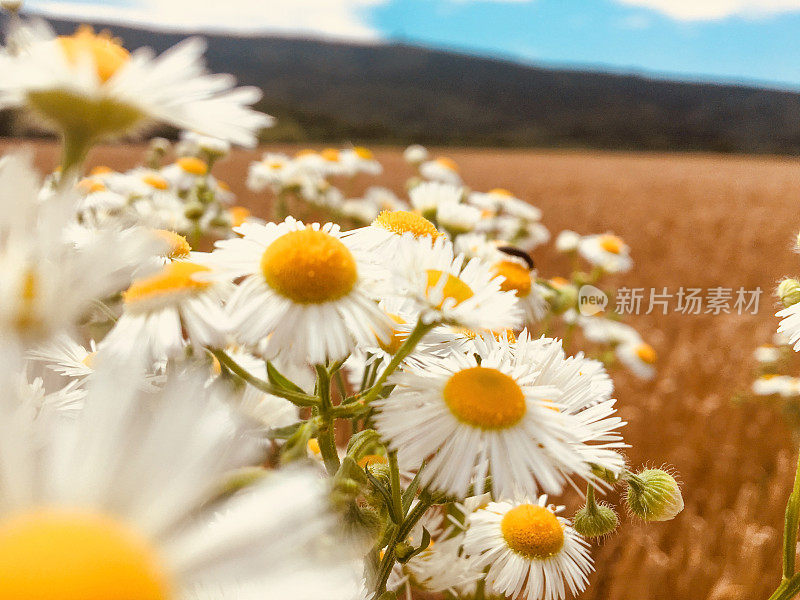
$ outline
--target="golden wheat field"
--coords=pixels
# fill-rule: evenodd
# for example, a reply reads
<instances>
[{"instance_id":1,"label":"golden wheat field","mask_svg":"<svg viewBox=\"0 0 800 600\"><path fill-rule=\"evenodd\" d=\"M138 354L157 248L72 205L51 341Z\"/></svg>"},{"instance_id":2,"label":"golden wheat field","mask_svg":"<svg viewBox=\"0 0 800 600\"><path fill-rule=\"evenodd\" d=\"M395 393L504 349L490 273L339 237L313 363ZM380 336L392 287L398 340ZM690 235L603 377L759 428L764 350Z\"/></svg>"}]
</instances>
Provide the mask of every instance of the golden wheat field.
<instances>
[{"instance_id":1,"label":"golden wheat field","mask_svg":"<svg viewBox=\"0 0 800 600\"><path fill-rule=\"evenodd\" d=\"M784 504L791 487L796 449L778 411L766 404L734 403L732 397L750 385L753 348L769 340L777 325L772 291L779 277L800 272L800 258L789 252L800 223L796 208L800 199L800 160L767 157L482 150L442 150L461 165L467 184L477 189L505 187L543 209L545 222L554 234L568 226L584 234L610 229L628 241L637 267L618 281L622 285L647 288L716 287L763 289L759 315L638 315L630 320L659 352L659 376L651 383L641 383L621 372L615 374L620 411L629 424L625 431L631 465L668 463L679 472L687 509L674 521L646 526L626 518L620 532L595 548L597 571L584 598L609 600L682 599L732 600L768 597L780 578L780 542ZM261 152L238 152L217 167L217 172L256 214L265 212L265 200L243 187L248 163ZM387 169L381 181L398 191L410 173L398 150L386 148L376 153ZM140 159L141 149L128 147L103 148L104 159L113 168L129 168ZM534 258L543 276L557 274L554 255L538 250ZM37 159L43 169L55 167L56 146L38 145Z\"/></svg>"}]
</instances>

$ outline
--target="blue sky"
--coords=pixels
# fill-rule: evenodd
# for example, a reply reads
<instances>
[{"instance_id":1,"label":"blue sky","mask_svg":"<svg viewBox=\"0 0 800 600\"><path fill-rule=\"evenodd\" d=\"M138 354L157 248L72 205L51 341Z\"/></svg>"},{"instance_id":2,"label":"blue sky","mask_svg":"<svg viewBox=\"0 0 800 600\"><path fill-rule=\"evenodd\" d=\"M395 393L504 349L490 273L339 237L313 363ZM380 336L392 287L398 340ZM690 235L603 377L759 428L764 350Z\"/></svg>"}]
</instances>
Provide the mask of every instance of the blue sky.
<instances>
[{"instance_id":1,"label":"blue sky","mask_svg":"<svg viewBox=\"0 0 800 600\"><path fill-rule=\"evenodd\" d=\"M245 33L274 32L376 41L396 40L520 59L528 62L662 74L683 78L759 82L800 89L800 0L289 0L206 0L72 0L63 3L50 0L27 0L28 8L50 14L151 24L170 29L221 29Z\"/></svg>"}]
</instances>

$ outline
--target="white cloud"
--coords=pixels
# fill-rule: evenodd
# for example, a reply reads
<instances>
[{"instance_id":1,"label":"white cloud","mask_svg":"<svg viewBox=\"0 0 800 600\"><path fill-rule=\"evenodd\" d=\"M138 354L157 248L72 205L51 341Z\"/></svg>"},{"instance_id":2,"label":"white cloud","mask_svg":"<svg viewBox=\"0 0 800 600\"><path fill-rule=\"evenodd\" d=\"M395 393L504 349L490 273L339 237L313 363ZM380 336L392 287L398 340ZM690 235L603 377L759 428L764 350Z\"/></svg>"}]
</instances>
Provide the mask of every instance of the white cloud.
<instances>
[{"instance_id":1,"label":"white cloud","mask_svg":"<svg viewBox=\"0 0 800 600\"><path fill-rule=\"evenodd\" d=\"M795 12L800 11L800 0L616 0L623 4L653 9L677 20L690 21L700 21L717 20L732 16L755 17L764 17L786 12Z\"/></svg>"},{"instance_id":2,"label":"white cloud","mask_svg":"<svg viewBox=\"0 0 800 600\"><path fill-rule=\"evenodd\" d=\"M108 1L94 0L58 2L51 0L28 0L25 5L33 11L49 16L88 20L107 21L135 24L144 24L170 30L234 31L241 33L257 33L261 32L311 35L366 40L379 39L379 32L369 25L367 14L369 8L386 2L386 0L137 0L126 0L125 4L114 4Z\"/></svg>"}]
</instances>

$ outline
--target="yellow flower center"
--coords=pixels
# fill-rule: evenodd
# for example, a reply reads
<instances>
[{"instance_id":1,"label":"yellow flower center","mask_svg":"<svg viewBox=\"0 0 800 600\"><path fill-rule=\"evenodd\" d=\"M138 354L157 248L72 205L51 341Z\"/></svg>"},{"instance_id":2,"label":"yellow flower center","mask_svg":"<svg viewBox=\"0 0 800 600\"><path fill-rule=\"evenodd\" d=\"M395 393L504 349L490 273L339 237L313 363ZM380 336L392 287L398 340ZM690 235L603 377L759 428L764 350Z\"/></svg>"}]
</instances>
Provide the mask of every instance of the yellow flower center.
<instances>
[{"instance_id":1,"label":"yellow flower center","mask_svg":"<svg viewBox=\"0 0 800 600\"><path fill-rule=\"evenodd\" d=\"M440 166L454 172L458 172L458 166L455 161L447 157L438 157L435 162Z\"/></svg>"},{"instance_id":2,"label":"yellow flower center","mask_svg":"<svg viewBox=\"0 0 800 600\"><path fill-rule=\"evenodd\" d=\"M653 364L657 361L657 356L655 350L648 344L644 343L639 345L638 345L635 351L638 358L645 363L649 364Z\"/></svg>"},{"instance_id":3,"label":"yellow flower center","mask_svg":"<svg viewBox=\"0 0 800 600\"><path fill-rule=\"evenodd\" d=\"M504 291L515 291L518 297L524 297L530 294L531 290L531 277L530 270L525 266L513 261L502 261L494 266L494 270L495 274L502 277L501 289Z\"/></svg>"},{"instance_id":4,"label":"yellow flower center","mask_svg":"<svg viewBox=\"0 0 800 600\"><path fill-rule=\"evenodd\" d=\"M530 559L544 560L558 553L564 545L564 533L562 525L551 511L539 505L523 504L513 508L506 513L501 522L501 528L502 534L509 548L518 554Z\"/></svg>"},{"instance_id":5,"label":"yellow flower center","mask_svg":"<svg viewBox=\"0 0 800 600\"><path fill-rule=\"evenodd\" d=\"M78 64L83 56L89 56L94 62L97 75L101 82L105 83L115 75L117 71L129 61L130 54L120 43L109 35L102 34L96 35L90 27L82 27L71 36L61 36L57 38L57 42L67 61L74 66Z\"/></svg>"},{"instance_id":6,"label":"yellow flower center","mask_svg":"<svg viewBox=\"0 0 800 600\"><path fill-rule=\"evenodd\" d=\"M167 245L167 251L164 256L170 259L178 259L189 258L191 251L191 247L185 237L178 234L172 231L166 230L153 230L156 237Z\"/></svg>"},{"instance_id":7,"label":"yellow flower center","mask_svg":"<svg viewBox=\"0 0 800 600\"><path fill-rule=\"evenodd\" d=\"M359 460L357 464L362 468L374 464L387 464L387 460L386 457L379 455L366 455Z\"/></svg>"},{"instance_id":8,"label":"yellow flower center","mask_svg":"<svg viewBox=\"0 0 800 600\"><path fill-rule=\"evenodd\" d=\"M505 197L513 197L513 195L509 190L502 188L496 188L489 191L488 194L495 195L497 195Z\"/></svg>"},{"instance_id":9,"label":"yellow flower center","mask_svg":"<svg viewBox=\"0 0 800 600\"><path fill-rule=\"evenodd\" d=\"M491 331L492 336L499 342L505 333L507 341L512 343L516 341L516 337L515 333L511 328L503 331ZM468 339L473 340L478 336L477 332L468 328L458 327L456 331Z\"/></svg>"},{"instance_id":10,"label":"yellow flower center","mask_svg":"<svg viewBox=\"0 0 800 600\"><path fill-rule=\"evenodd\" d=\"M307 156L312 156L316 154L316 152L312 149L303 149L299 151L298 151L295 156L297 158Z\"/></svg>"},{"instance_id":11,"label":"yellow flower center","mask_svg":"<svg viewBox=\"0 0 800 600\"><path fill-rule=\"evenodd\" d=\"M303 304L318 304L336 300L349 294L357 283L357 268L355 259L347 247L335 237L323 232L310 229L305 229L288 233L276 239L265 251L262 257L260 266L267 284L277 292L295 302Z\"/></svg>"},{"instance_id":12,"label":"yellow flower center","mask_svg":"<svg viewBox=\"0 0 800 600\"><path fill-rule=\"evenodd\" d=\"M431 222L418 213L410 211L382 211L371 225L381 227L392 233L399 235L406 233L411 233L415 238L419 238L423 236L430 236L433 240L439 236L439 232Z\"/></svg>"},{"instance_id":13,"label":"yellow flower center","mask_svg":"<svg viewBox=\"0 0 800 600\"><path fill-rule=\"evenodd\" d=\"M205 175L208 171L208 166L206 162L199 158L195 157L183 157L176 161L180 168L185 172L193 175L200 176Z\"/></svg>"},{"instance_id":14,"label":"yellow flower center","mask_svg":"<svg viewBox=\"0 0 800 600\"><path fill-rule=\"evenodd\" d=\"M332 148L328 148L323 150L320 154L326 161L333 162L339 162L339 150Z\"/></svg>"},{"instance_id":15,"label":"yellow flower center","mask_svg":"<svg viewBox=\"0 0 800 600\"><path fill-rule=\"evenodd\" d=\"M474 296L474 293L468 285L459 278L451 274L446 274L438 270L426 270L427 280L426 293L429 296L433 290L439 288L442 277L447 277L442 290L443 297L436 308L441 308L446 300L450 298L454 299L456 306Z\"/></svg>"},{"instance_id":16,"label":"yellow flower center","mask_svg":"<svg viewBox=\"0 0 800 600\"><path fill-rule=\"evenodd\" d=\"M550 279L550 284L554 287L558 289L562 288L570 284L570 281L565 278L560 276L557 276Z\"/></svg>"},{"instance_id":17,"label":"yellow flower center","mask_svg":"<svg viewBox=\"0 0 800 600\"><path fill-rule=\"evenodd\" d=\"M90 369L94 368L94 364L97 352L91 352L86 355L81 362L85 366Z\"/></svg>"},{"instance_id":18,"label":"yellow flower center","mask_svg":"<svg viewBox=\"0 0 800 600\"><path fill-rule=\"evenodd\" d=\"M518 384L509 376L493 368L475 367L457 372L451 376L444 387L443 396L447 407L458 420L469 425L486 430L506 429L515 425L525 416L527 409L524 395Z\"/></svg>"},{"instance_id":19,"label":"yellow flower center","mask_svg":"<svg viewBox=\"0 0 800 600\"><path fill-rule=\"evenodd\" d=\"M390 340L385 342L378 338L378 343L381 349L390 354L396 354L404 342L407 336L407 333L404 334L396 328L393 327ZM397 324L401 325L406 323L406 321L397 315L392 314L388 314L388 317Z\"/></svg>"},{"instance_id":20,"label":"yellow flower center","mask_svg":"<svg viewBox=\"0 0 800 600\"><path fill-rule=\"evenodd\" d=\"M319 455L321 454L321 451L318 440L313 438L308 441L307 446L308 449L312 454Z\"/></svg>"},{"instance_id":21,"label":"yellow flower center","mask_svg":"<svg viewBox=\"0 0 800 600\"><path fill-rule=\"evenodd\" d=\"M106 516L62 511L37 511L0 520L0 600L159 600L170 599L169 588L158 557L146 541L123 525Z\"/></svg>"},{"instance_id":22,"label":"yellow flower center","mask_svg":"<svg viewBox=\"0 0 800 600\"><path fill-rule=\"evenodd\" d=\"M220 189L224 191L228 192L232 191L230 185L226 182L222 180L217 178L216 181L217 185Z\"/></svg>"},{"instance_id":23,"label":"yellow flower center","mask_svg":"<svg viewBox=\"0 0 800 600\"><path fill-rule=\"evenodd\" d=\"M123 299L126 304L134 304L141 301L163 298L176 294L196 293L208 288L212 282L195 278L197 274L209 272L210 268L189 262L173 262L168 264L158 273L152 276L136 280L132 284L123 294Z\"/></svg>"},{"instance_id":24,"label":"yellow flower center","mask_svg":"<svg viewBox=\"0 0 800 600\"><path fill-rule=\"evenodd\" d=\"M100 192L108 190L107 189L106 185L102 182L92 178L85 178L78 182L78 187L82 192L87 193L93 193Z\"/></svg>"},{"instance_id":25,"label":"yellow flower center","mask_svg":"<svg viewBox=\"0 0 800 600\"><path fill-rule=\"evenodd\" d=\"M614 254L620 254L625 246L624 242L618 237L610 234L606 234L601 236L599 243L601 248L607 252Z\"/></svg>"},{"instance_id":26,"label":"yellow flower center","mask_svg":"<svg viewBox=\"0 0 800 600\"><path fill-rule=\"evenodd\" d=\"M364 160L372 160L374 157L373 153L369 149L359 146L353 147L353 152L360 158Z\"/></svg>"},{"instance_id":27,"label":"yellow flower center","mask_svg":"<svg viewBox=\"0 0 800 600\"><path fill-rule=\"evenodd\" d=\"M36 301L38 296L40 285L36 274L33 269L28 269L24 274L20 283L19 290L19 301L18 311L15 317L15 324L18 330L23 331L31 331L36 330L42 325L41 321L36 313Z\"/></svg>"},{"instance_id":28,"label":"yellow flower center","mask_svg":"<svg viewBox=\"0 0 800 600\"><path fill-rule=\"evenodd\" d=\"M159 190L166 190L169 188L169 184L167 180L159 175L154 173L150 173L143 176L142 181L153 188Z\"/></svg>"},{"instance_id":29,"label":"yellow flower center","mask_svg":"<svg viewBox=\"0 0 800 600\"><path fill-rule=\"evenodd\" d=\"M250 210L242 206L234 206L228 209L228 213L230 217L232 226L237 227L243 224L251 215Z\"/></svg>"},{"instance_id":30,"label":"yellow flower center","mask_svg":"<svg viewBox=\"0 0 800 600\"><path fill-rule=\"evenodd\" d=\"M99 165L92 168L89 173L90 176L96 176L109 174L114 171L109 167L104 165Z\"/></svg>"}]
</instances>

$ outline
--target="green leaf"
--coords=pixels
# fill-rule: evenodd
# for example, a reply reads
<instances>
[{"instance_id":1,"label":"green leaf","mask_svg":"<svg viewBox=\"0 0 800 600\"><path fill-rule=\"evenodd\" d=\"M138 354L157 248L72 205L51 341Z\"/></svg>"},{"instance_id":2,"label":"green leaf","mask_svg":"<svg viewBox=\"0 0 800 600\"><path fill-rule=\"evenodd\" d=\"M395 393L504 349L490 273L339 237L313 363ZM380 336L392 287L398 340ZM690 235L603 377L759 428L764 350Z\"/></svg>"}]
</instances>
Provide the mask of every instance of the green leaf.
<instances>
[{"instance_id":1,"label":"green leaf","mask_svg":"<svg viewBox=\"0 0 800 600\"><path fill-rule=\"evenodd\" d=\"M305 394L304 390L295 384L279 372L270 361L266 361L267 373L268 379L271 384L280 388L296 392Z\"/></svg>"}]
</instances>

